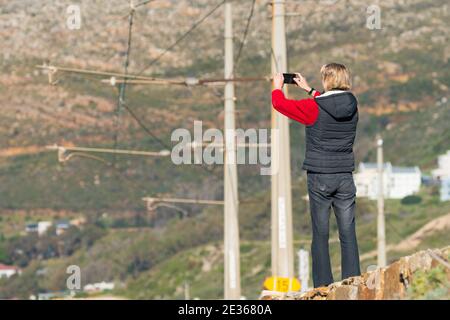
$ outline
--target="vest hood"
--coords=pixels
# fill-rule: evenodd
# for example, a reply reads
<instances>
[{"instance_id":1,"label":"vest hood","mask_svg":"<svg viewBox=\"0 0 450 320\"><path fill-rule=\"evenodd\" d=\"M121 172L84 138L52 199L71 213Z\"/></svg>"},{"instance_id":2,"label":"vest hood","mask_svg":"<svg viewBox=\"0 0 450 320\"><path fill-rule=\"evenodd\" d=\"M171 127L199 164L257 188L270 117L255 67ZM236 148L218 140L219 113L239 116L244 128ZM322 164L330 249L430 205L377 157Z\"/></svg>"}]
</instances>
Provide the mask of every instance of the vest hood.
<instances>
[{"instance_id":1,"label":"vest hood","mask_svg":"<svg viewBox=\"0 0 450 320\"><path fill-rule=\"evenodd\" d=\"M345 91L339 91L335 92L331 91L315 98L316 101L320 108L324 110L334 118L338 120L349 119L357 110L357 101L355 96L351 92Z\"/></svg>"}]
</instances>

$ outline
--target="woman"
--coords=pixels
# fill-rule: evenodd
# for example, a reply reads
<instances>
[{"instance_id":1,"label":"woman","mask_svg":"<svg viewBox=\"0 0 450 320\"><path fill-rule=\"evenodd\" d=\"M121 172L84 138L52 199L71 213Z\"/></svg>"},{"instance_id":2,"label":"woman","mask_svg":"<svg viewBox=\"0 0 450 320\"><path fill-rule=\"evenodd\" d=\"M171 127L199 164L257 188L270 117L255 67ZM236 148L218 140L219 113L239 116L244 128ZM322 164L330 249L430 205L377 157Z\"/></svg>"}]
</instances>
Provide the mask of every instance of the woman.
<instances>
[{"instance_id":1,"label":"woman","mask_svg":"<svg viewBox=\"0 0 450 320\"><path fill-rule=\"evenodd\" d=\"M310 86L304 77L299 73L295 79L297 85L314 98L298 100L289 100L285 98L282 88L284 79L282 74L277 74L274 78L274 89L272 93L272 103L275 109L286 116L305 125L306 135L306 152L303 167L307 172L307 180L313 236L311 249L314 287L326 286L334 282L332 274L329 252L329 224L330 208L332 207L337 221L341 250L342 279L360 274L359 256L355 228L355 200L356 190L352 173L355 167L353 149L358 119L357 101L355 97L350 91L351 87L349 71L343 64L331 63L321 67L322 84L325 91L321 93Z\"/></svg>"}]
</instances>

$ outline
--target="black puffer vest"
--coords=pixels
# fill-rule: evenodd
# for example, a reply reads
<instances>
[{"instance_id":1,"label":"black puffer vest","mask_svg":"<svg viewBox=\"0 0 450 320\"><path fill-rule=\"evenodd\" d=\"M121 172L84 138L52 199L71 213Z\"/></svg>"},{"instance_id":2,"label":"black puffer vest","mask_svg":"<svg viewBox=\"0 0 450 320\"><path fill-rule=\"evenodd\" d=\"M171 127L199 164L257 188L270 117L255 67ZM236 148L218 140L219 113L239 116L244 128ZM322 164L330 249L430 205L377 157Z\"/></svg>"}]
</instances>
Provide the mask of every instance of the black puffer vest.
<instances>
[{"instance_id":1,"label":"black puffer vest","mask_svg":"<svg viewBox=\"0 0 450 320\"><path fill-rule=\"evenodd\" d=\"M308 171L320 173L331 173L352 172L355 168L353 149L358 119L357 101L355 97L351 92L344 91L342 92L326 94L315 98L315 100L319 106L319 114L318 118L314 124L306 127L306 153L303 165L303 169Z\"/></svg>"}]
</instances>

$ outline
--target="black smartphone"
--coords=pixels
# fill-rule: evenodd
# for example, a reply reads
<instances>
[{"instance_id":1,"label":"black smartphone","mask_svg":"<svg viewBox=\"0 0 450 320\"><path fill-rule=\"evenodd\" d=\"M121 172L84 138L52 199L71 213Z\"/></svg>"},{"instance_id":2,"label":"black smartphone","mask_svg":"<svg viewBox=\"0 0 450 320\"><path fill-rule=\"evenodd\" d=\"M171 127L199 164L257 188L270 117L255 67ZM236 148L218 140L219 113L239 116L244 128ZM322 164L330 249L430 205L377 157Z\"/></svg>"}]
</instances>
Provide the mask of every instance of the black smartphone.
<instances>
[{"instance_id":1,"label":"black smartphone","mask_svg":"<svg viewBox=\"0 0 450 320\"><path fill-rule=\"evenodd\" d=\"M292 73L283 73L284 81L285 84L296 84L294 80L297 76L296 74Z\"/></svg>"}]
</instances>

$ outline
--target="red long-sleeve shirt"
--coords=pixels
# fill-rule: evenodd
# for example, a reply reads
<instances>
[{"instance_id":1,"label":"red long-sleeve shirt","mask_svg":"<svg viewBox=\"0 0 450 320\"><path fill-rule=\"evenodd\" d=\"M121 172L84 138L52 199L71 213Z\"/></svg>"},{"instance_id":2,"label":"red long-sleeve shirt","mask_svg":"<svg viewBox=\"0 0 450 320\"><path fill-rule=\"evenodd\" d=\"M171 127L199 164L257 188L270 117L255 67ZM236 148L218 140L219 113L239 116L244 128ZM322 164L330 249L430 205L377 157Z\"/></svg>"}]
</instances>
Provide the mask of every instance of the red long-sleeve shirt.
<instances>
[{"instance_id":1,"label":"red long-sleeve shirt","mask_svg":"<svg viewBox=\"0 0 450 320\"><path fill-rule=\"evenodd\" d=\"M286 98L282 90L276 89L272 91L272 105L277 111L290 118L303 124L308 126L314 124L318 117L319 113L319 108L314 98L315 97L320 96L320 92L315 91L313 98L304 99L298 100L291 100Z\"/></svg>"}]
</instances>

